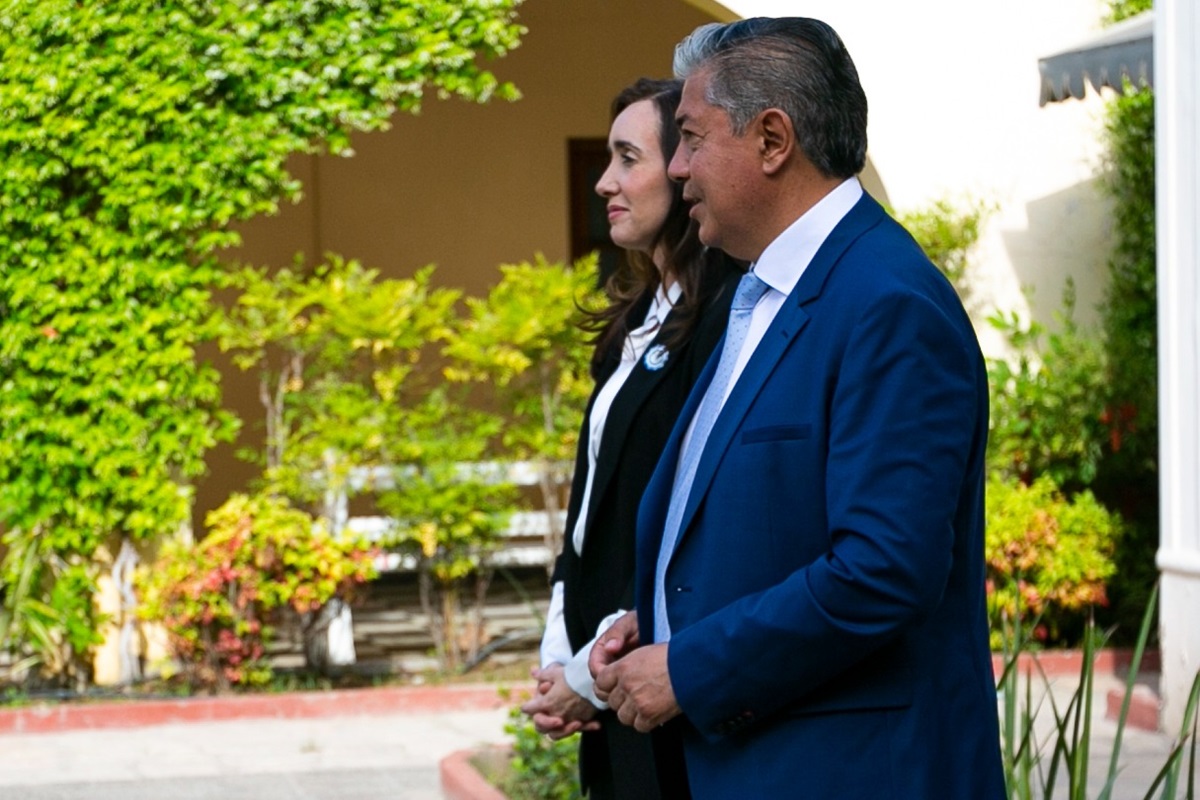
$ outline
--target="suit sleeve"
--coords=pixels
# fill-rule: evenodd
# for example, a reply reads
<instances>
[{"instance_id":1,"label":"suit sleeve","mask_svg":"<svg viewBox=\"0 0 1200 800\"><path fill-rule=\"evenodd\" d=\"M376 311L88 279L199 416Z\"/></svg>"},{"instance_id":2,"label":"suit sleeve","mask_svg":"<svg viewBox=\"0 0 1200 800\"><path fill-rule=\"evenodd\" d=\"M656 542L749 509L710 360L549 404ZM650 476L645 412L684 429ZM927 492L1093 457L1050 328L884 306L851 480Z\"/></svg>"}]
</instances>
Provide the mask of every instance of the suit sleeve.
<instances>
[{"instance_id":1,"label":"suit sleeve","mask_svg":"<svg viewBox=\"0 0 1200 800\"><path fill-rule=\"evenodd\" d=\"M675 634L669 645L669 672L680 706L702 733L716 739L728 732L730 719L754 724L839 678L925 618L937 606L953 570L954 518L979 420L981 367L973 334L961 318L920 293L895 292L875 299L853 323L828 396L828 448L824 475L829 547L822 556L765 590L745 596ZM788 363L771 380L795 380L799 391L816 390L803 365ZM805 508L785 509L798 527L804 525ZM789 503L788 497L771 497L766 502Z\"/></svg>"}]
</instances>

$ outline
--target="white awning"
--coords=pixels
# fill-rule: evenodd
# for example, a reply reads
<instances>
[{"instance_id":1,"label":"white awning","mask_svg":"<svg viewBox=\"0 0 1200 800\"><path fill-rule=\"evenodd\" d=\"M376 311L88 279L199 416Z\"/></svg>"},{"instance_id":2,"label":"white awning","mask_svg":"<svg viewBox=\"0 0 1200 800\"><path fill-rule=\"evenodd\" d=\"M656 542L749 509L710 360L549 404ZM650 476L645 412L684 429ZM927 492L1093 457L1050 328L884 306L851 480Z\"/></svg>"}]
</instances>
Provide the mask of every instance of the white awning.
<instances>
[{"instance_id":1,"label":"white awning","mask_svg":"<svg viewBox=\"0 0 1200 800\"><path fill-rule=\"evenodd\" d=\"M1152 9L1113 25L1094 37L1060 53L1039 59L1038 66L1041 77L1040 106L1072 97L1083 98L1088 81L1096 92L1106 85L1122 94L1126 78L1137 87L1153 85L1153 12Z\"/></svg>"}]
</instances>

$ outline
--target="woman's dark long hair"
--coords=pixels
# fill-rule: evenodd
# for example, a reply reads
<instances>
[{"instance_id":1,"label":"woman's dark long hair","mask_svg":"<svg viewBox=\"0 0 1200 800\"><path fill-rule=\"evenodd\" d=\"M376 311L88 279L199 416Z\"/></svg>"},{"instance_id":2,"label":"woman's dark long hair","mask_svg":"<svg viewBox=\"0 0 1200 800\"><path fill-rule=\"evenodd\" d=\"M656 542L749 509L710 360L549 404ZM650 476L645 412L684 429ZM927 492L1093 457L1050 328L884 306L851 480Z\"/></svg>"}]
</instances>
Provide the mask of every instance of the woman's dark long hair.
<instances>
[{"instance_id":1,"label":"woman's dark long hair","mask_svg":"<svg viewBox=\"0 0 1200 800\"><path fill-rule=\"evenodd\" d=\"M651 252L662 246L666 255L662 273L671 275L681 286L681 295L674 307L672 319L664 333L663 343L669 350L689 340L702 311L715 297L729 268L730 260L721 252L708 250L699 241L696 223L690 219L682 194L682 184L671 181L672 200L666 219L651 247ZM594 376L608 359L617 357L629 331L641 324L641 319L633 319L639 310L643 312L661 282L660 272L645 252L626 250L617 268L604 287L610 304L599 311L585 313L584 330L594 333L595 348L591 368ZM613 101L611 115L612 120L631 105L644 100L653 101L659 116L659 142L664 164L669 163L679 142L679 132L674 119L682 94L682 81L641 78L621 92Z\"/></svg>"}]
</instances>

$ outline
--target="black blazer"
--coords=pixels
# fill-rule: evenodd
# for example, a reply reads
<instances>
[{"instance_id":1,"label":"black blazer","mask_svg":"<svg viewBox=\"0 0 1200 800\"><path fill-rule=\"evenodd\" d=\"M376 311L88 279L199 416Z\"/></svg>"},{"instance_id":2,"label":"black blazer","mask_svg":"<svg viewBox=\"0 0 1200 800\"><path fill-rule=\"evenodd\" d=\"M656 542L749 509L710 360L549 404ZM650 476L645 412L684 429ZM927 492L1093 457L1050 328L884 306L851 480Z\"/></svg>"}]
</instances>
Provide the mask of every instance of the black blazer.
<instances>
[{"instance_id":1,"label":"black blazer","mask_svg":"<svg viewBox=\"0 0 1200 800\"><path fill-rule=\"evenodd\" d=\"M580 433L570 496L563 550L557 561L552 580L564 582L564 616L572 650L576 652L593 638L600 621L619 608L634 608L636 520L639 502L684 402L711 353L724 334L732 298L741 274L732 266L709 308L704 309L690 340L672 350L659 370L648 368L644 353L614 399L606 421L587 516L583 554L576 553L571 540L580 514L588 468L589 416L598 391L619 366L619 349L601 366ZM645 350L650 354L661 339L661 332Z\"/></svg>"},{"instance_id":2,"label":"black blazer","mask_svg":"<svg viewBox=\"0 0 1200 800\"><path fill-rule=\"evenodd\" d=\"M725 260L728 272L687 342L673 349L659 369L648 368L645 357L660 343L661 333L654 338L616 396L607 417L588 510L583 554L577 554L571 541L578 518L586 511L581 508L588 470L589 418L597 393L620 364L619 348L600 366L579 437L562 554L558 557L552 579L564 583L564 618L573 653L593 639L600 621L619 608L633 609L635 589L636 521L639 503L679 413L704 366L725 332L730 306L741 272L732 261ZM590 800L636 797L646 800L688 797L687 782L678 730L668 725L649 737L619 723L610 710L600 714L601 730L581 735L580 780ZM644 315L652 298L646 297L634 314Z\"/></svg>"}]
</instances>

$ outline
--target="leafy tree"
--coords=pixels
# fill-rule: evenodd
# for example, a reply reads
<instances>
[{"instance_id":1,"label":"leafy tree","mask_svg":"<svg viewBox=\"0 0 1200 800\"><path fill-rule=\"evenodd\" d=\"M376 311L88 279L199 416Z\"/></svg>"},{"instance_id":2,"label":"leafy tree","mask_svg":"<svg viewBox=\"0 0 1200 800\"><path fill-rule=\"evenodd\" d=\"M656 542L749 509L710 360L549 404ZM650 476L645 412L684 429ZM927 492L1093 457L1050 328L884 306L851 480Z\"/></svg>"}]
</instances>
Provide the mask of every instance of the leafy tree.
<instances>
[{"instance_id":1,"label":"leafy tree","mask_svg":"<svg viewBox=\"0 0 1200 800\"><path fill-rule=\"evenodd\" d=\"M444 350L452 360L446 375L455 381L476 380L493 382L498 402L508 420L502 435L505 449L516 458L539 464L542 503L549 520L546 545L551 553L560 553L563 540L559 493L571 469L583 413L592 384L588 367L592 349L578 329L581 308L596 306L602 299L596 288L597 257L593 254L568 265L550 262L540 255L532 262L501 266L502 277L486 298L467 298L467 316Z\"/></svg>"},{"instance_id":2,"label":"leafy tree","mask_svg":"<svg viewBox=\"0 0 1200 800\"><path fill-rule=\"evenodd\" d=\"M298 271L246 269L235 280L242 292L226 315L221 343L240 368L260 370L260 394L266 411L267 435L263 489L318 508L327 494L345 497L357 493L377 494L380 508L391 516L391 526L377 535L378 546L414 557L420 575L421 601L442 667L453 670L482 646L482 606L490 575L485 563L513 501L511 485L463 467L494 455L501 420L472 401L470 383L444 381L439 346L451 337L459 291L430 287L431 268L420 270L413 278L384 280L357 262L333 257L304 278ZM462 592L473 584L476 624L460 630ZM338 508L328 506L322 512L336 530L341 524Z\"/></svg>"},{"instance_id":3,"label":"leafy tree","mask_svg":"<svg viewBox=\"0 0 1200 800\"><path fill-rule=\"evenodd\" d=\"M377 271L334 256L304 276L302 270L245 268L233 278L241 293L222 319L221 348L232 353L234 364L243 370L258 369L260 398L264 406L267 434L265 454L243 454L264 464L264 484L301 502L317 503L327 489L345 490L351 467L388 466L409 461L411 439L402 433L413 426L413 405L423 401L439 381L436 370L422 361L436 355L436 344L447 337L459 291L430 287L431 268L420 270L412 279L380 280ZM320 472L320 486L312 478Z\"/></svg>"},{"instance_id":4,"label":"leafy tree","mask_svg":"<svg viewBox=\"0 0 1200 800\"><path fill-rule=\"evenodd\" d=\"M301 186L285 169L289 155L323 151L349 155L350 133L385 128L392 113L418 109L426 89L475 101L516 97L516 90L477 65L476 57L497 58L519 43L514 0L276 0L272 2L173 0L150 4L126 0L84 4L68 0L5 0L0 18L0 280L0 585L6 587L0 619L0 647L37 653L55 668L67 649L67 669L80 681L88 676L82 655L98 640L89 594L103 553L114 551L119 540L151 540L174 531L188 515L188 480L202 472L204 453L235 426L220 409L217 374L195 359L196 346L213 335L210 292L224 280L216 253L238 240L229 224L275 210L281 201L298 199Z\"/></svg>"}]
</instances>

